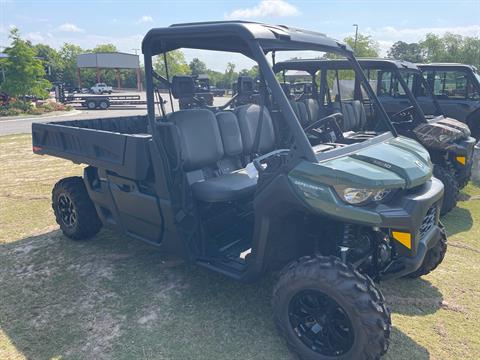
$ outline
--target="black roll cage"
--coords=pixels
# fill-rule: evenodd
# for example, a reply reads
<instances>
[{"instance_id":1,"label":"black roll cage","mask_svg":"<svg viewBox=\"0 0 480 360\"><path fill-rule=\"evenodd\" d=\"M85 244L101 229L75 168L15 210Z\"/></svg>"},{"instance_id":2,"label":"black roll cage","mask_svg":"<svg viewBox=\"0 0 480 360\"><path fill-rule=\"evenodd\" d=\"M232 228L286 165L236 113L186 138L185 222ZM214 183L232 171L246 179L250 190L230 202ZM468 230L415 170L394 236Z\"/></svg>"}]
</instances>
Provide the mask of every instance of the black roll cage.
<instances>
[{"instance_id":1,"label":"black roll cage","mask_svg":"<svg viewBox=\"0 0 480 360\"><path fill-rule=\"evenodd\" d=\"M416 78L423 86L434 104L437 114L433 115L444 115L440 105L435 97L431 88L427 81L425 80L419 67L412 63L404 61L399 61L377 58L379 59L355 59L361 68L367 72L371 70L390 71L394 74L397 80L400 84L415 110L421 122L427 122L425 115L417 101L415 96L406 83L402 75L402 71L412 72L417 75ZM277 64L273 71L278 72L288 70L302 70L307 72L313 76L320 70L353 70L357 73L349 61L341 59L323 60L325 59L311 59L309 60L295 60L276 63ZM372 97L367 89L372 89L366 76L365 77L368 84L365 88L369 96ZM373 97L374 102L377 103L378 98L376 94ZM376 104L382 109L384 108L380 103ZM361 75L360 82L364 82ZM357 80L355 87L357 92ZM362 70L362 75L366 75Z\"/></svg>"},{"instance_id":2,"label":"black roll cage","mask_svg":"<svg viewBox=\"0 0 480 360\"><path fill-rule=\"evenodd\" d=\"M274 26L251 22L233 21L219 22L195 23L173 25L169 27L153 29L148 32L142 43L145 67L148 117L150 129L154 129L156 123L154 103L154 93L152 57L158 55L181 48L185 48L232 52L242 54L257 62L259 69L270 89L273 97L281 110L293 136L295 143L293 148L296 156L311 162L317 162L317 158L301 125L286 96L276 78L271 66L268 62L266 55L271 52L282 51L309 50L335 53L345 57L351 62L356 72L360 73L366 83L366 78L352 51L348 46L328 37L323 34L284 26ZM388 128L395 137L397 133L377 99L378 104L385 119ZM375 97L370 87L371 94Z\"/></svg>"}]
</instances>

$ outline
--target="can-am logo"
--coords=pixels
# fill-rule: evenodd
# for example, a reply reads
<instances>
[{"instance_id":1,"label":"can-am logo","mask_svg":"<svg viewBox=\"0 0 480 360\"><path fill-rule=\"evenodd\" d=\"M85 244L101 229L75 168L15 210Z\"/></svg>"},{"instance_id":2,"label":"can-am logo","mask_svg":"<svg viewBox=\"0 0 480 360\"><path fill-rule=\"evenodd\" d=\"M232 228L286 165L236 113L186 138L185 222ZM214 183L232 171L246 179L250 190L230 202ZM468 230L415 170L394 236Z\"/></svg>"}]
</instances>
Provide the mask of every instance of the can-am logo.
<instances>
[{"instance_id":1,"label":"can-am logo","mask_svg":"<svg viewBox=\"0 0 480 360\"><path fill-rule=\"evenodd\" d=\"M424 166L424 165L421 161L417 160L416 159L415 164L416 166L422 169Z\"/></svg>"},{"instance_id":2,"label":"can-am logo","mask_svg":"<svg viewBox=\"0 0 480 360\"><path fill-rule=\"evenodd\" d=\"M389 169L391 169L392 165L388 163L382 161L376 160L373 161L373 162L375 165Z\"/></svg>"}]
</instances>

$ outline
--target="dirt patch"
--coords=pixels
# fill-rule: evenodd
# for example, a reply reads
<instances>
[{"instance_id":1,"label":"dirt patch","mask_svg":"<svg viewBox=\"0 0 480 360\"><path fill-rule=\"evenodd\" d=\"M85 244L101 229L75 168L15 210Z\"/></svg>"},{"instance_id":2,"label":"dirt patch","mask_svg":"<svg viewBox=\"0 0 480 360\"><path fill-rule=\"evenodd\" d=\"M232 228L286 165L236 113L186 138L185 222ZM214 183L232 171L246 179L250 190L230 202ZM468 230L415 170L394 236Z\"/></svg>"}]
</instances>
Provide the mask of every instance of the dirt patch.
<instances>
[{"instance_id":1,"label":"dirt patch","mask_svg":"<svg viewBox=\"0 0 480 360\"><path fill-rule=\"evenodd\" d=\"M474 247L467 244L460 243L456 242L449 241L448 244L448 246L450 246L454 247L469 250L478 253L480 253L480 249L478 249Z\"/></svg>"},{"instance_id":2,"label":"dirt patch","mask_svg":"<svg viewBox=\"0 0 480 360\"><path fill-rule=\"evenodd\" d=\"M121 315L114 317L107 312L102 312L95 315L95 318L91 321L87 327L88 333L86 341L84 345L81 349L82 357L89 359L109 359L111 358L110 354L116 339L120 337L121 333L121 324L125 322L126 317Z\"/></svg>"}]
</instances>

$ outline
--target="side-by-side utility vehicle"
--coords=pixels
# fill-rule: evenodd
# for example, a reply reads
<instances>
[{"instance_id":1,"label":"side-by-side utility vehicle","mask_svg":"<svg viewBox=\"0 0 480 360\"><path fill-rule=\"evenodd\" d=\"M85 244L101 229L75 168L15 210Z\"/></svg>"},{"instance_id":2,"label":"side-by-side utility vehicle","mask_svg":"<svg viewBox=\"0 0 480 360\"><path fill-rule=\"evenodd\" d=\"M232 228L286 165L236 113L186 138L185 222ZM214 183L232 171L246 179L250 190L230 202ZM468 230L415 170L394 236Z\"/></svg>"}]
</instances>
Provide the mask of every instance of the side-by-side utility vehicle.
<instances>
[{"instance_id":1,"label":"side-by-side utility vehicle","mask_svg":"<svg viewBox=\"0 0 480 360\"><path fill-rule=\"evenodd\" d=\"M384 122L385 131L367 139L346 139L337 124L343 114L336 112L320 118L305 132L275 76L267 55L288 51L331 52L349 59L356 73L363 74L349 47L322 34L288 27L245 22L213 22L174 25L149 31L142 43L146 75L148 116L39 123L32 125L34 153L52 155L88 165L83 176L60 180L53 189L53 207L57 222L66 236L75 239L91 238L103 224L163 248L197 264L238 280L253 281L269 271L282 269L273 291L273 310L275 322L291 349L303 359L375 359L386 353L391 329L390 315L381 292L373 281L408 276L417 277L432 271L442 260L446 250L446 235L438 217L443 195L443 184L432 176L432 165L428 152L414 140L399 136L365 78L362 84L371 97L378 117ZM221 107L204 105L167 113L163 101L153 101L161 96L157 89L158 83L169 84L172 95L180 99L196 92L192 77L163 77L152 70L152 57L182 48L229 52L255 60L260 70L258 104L248 103L237 106L231 101Z\"/></svg>"},{"instance_id":2,"label":"side-by-side utility vehicle","mask_svg":"<svg viewBox=\"0 0 480 360\"><path fill-rule=\"evenodd\" d=\"M454 118L467 124L470 128L473 136L480 141L480 72L473 66L464 64L452 63L432 63L430 64L418 64L438 101L447 116ZM428 113L431 109L431 104L423 86L420 83L412 89L424 111Z\"/></svg>"},{"instance_id":3,"label":"side-by-side utility vehicle","mask_svg":"<svg viewBox=\"0 0 480 360\"><path fill-rule=\"evenodd\" d=\"M445 117L440 106L430 91L428 86L417 66L409 62L384 59L358 59L368 80L395 127L400 134L414 139L419 142L428 150L434 165L433 175L444 183L445 193L441 214L446 214L456 206L459 190L467 184L471 175L475 139L471 136L467 125L454 119ZM302 98L317 100L320 113L330 112L337 109L344 114L341 126L345 137L373 136L384 126L375 116L370 98L361 88L361 78L356 77L349 62L345 60L295 60L280 62L275 65L275 72L281 72L287 78L288 73L302 71L307 73L319 82L318 91L309 96L295 95L297 113L302 116L298 103L308 104ZM425 114L411 90L418 83L422 84L431 102L431 111ZM309 121L304 121L307 127ZM294 82L290 87L296 86Z\"/></svg>"}]
</instances>

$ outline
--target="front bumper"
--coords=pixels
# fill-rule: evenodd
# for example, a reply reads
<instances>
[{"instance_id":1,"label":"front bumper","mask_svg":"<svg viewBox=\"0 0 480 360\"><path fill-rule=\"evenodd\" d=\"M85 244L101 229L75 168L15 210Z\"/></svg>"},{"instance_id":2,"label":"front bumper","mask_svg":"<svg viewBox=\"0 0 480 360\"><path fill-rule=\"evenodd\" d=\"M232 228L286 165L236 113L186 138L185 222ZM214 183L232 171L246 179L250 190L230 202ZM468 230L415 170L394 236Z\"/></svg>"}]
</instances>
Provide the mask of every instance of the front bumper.
<instances>
[{"instance_id":1,"label":"front bumper","mask_svg":"<svg viewBox=\"0 0 480 360\"><path fill-rule=\"evenodd\" d=\"M407 257L405 256L399 257L390 262L388 266L380 272L379 277L380 280L389 280L403 277L417 270L421 266L428 251L438 243L443 235L441 228L436 224L430 231L427 236L425 236L417 243L416 254L412 257Z\"/></svg>"},{"instance_id":2,"label":"front bumper","mask_svg":"<svg viewBox=\"0 0 480 360\"><path fill-rule=\"evenodd\" d=\"M473 153L476 140L472 137L468 137L467 139L464 139L454 145L449 151L449 160L454 164L455 170L456 179L460 184L468 182L470 178L472 169L473 161ZM465 164L457 160L457 157L465 158Z\"/></svg>"},{"instance_id":3,"label":"front bumper","mask_svg":"<svg viewBox=\"0 0 480 360\"><path fill-rule=\"evenodd\" d=\"M418 190L398 200L398 210L391 209L381 214L385 219L385 223L390 230L398 230L410 233L412 237L410 249L403 245L391 237L391 242L396 254L395 258L380 272L379 279L386 280L402 277L417 270L422 264L427 252L436 245L443 235L442 230L439 224L439 217L443 194L443 185L437 178L433 178Z\"/></svg>"}]
</instances>

